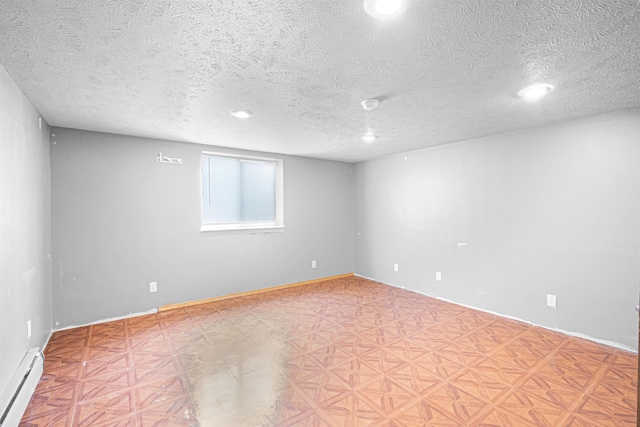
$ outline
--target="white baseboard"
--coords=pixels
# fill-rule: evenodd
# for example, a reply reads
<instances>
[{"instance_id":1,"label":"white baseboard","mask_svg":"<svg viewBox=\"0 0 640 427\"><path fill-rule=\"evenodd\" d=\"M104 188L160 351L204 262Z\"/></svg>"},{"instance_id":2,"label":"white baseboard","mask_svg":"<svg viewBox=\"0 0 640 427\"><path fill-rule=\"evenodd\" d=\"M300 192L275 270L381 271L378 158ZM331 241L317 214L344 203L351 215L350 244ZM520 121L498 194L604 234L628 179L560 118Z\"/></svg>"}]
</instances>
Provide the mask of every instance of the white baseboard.
<instances>
[{"instance_id":1,"label":"white baseboard","mask_svg":"<svg viewBox=\"0 0 640 427\"><path fill-rule=\"evenodd\" d=\"M517 317L505 315L500 313L464 304L454 301L406 288L389 283L382 282L378 280L360 275L356 274L354 275L360 277L390 286L412 292L432 298L449 303L487 313L508 319L513 320L552 331L561 333L565 335L588 340L600 344L616 348L634 353L638 353L638 349L633 348L623 344L611 341L599 339L580 333L568 331L562 329L539 325L534 323Z\"/></svg>"},{"instance_id":2,"label":"white baseboard","mask_svg":"<svg viewBox=\"0 0 640 427\"><path fill-rule=\"evenodd\" d=\"M74 325L67 326L59 328L55 327L52 332L54 332L72 329L87 326L109 322L137 317L151 314L155 314L159 311L157 309L153 309L145 312L131 313L127 315L120 316L99 320L84 324Z\"/></svg>"}]
</instances>

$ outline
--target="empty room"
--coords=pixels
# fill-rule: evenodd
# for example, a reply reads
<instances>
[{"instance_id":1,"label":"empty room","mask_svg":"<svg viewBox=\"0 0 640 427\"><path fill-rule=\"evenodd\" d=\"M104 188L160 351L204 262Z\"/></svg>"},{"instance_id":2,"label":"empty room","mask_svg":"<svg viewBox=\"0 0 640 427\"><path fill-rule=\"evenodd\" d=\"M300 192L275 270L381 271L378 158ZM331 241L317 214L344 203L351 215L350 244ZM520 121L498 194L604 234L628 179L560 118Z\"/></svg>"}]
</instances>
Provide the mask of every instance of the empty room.
<instances>
[{"instance_id":1,"label":"empty room","mask_svg":"<svg viewBox=\"0 0 640 427\"><path fill-rule=\"evenodd\" d=\"M637 426L640 241L640 5L636 0L565 1L397 0L95 0L3 0L0 13L0 426L593 426Z\"/></svg>"}]
</instances>

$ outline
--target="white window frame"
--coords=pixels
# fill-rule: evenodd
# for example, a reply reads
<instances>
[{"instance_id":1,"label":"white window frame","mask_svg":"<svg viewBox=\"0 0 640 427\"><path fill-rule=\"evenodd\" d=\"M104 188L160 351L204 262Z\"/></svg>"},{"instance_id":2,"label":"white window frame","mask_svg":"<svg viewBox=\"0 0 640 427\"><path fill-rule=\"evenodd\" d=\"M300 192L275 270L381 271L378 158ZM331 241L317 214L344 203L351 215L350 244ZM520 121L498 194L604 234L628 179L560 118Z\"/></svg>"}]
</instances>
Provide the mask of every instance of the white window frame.
<instances>
[{"instance_id":1,"label":"white window frame","mask_svg":"<svg viewBox=\"0 0 640 427\"><path fill-rule=\"evenodd\" d=\"M200 212L201 234L206 235L247 234L280 232L284 232L284 221L283 160L281 159L241 155L217 152L202 151L200 163ZM240 222L209 224L205 224L202 216L204 200L202 196L202 157L219 157L232 158L253 161L261 161L272 162L276 164L275 190L276 203L275 201L276 217L275 221L261 222Z\"/></svg>"}]
</instances>

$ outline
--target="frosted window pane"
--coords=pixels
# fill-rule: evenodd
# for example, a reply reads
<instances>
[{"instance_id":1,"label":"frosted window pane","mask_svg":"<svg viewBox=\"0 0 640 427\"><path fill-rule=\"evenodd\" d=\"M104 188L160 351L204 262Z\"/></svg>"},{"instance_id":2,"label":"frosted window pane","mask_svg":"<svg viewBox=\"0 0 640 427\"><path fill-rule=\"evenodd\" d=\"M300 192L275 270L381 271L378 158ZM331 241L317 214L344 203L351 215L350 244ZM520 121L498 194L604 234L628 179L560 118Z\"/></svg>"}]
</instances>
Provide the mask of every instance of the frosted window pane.
<instances>
[{"instance_id":1,"label":"frosted window pane","mask_svg":"<svg viewBox=\"0 0 640 427\"><path fill-rule=\"evenodd\" d=\"M241 196L240 192L241 188L240 163L239 159L219 157L209 157L209 205L206 209L203 205L203 219L205 223L218 223L237 222L241 216Z\"/></svg>"},{"instance_id":2,"label":"frosted window pane","mask_svg":"<svg viewBox=\"0 0 640 427\"><path fill-rule=\"evenodd\" d=\"M215 224L241 222L268 222L276 220L276 175L277 162L255 161L238 158L233 158L210 156L202 156L202 218L204 224Z\"/></svg>"},{"instance_id":3,"label":"frosted window pane","mask_svg":"<svg viewBox=\"0 0 640 427\"><path fill-rule=\"evenodd\" d=\"M242 221L250 221L255 222L275 220L275 181L276 165L273 163L243 161L241 164L242 176Z\"/></svg>"},{"instance_id":4,"label":"frosted window pane","mask_svg":"<svg viewBox=\"0 0 640 427\"><path fill-rule=\"evenodd\" d=\"M204 220L205 212L209 210L210 204L210 200L209 177L209 164L210 158L203 156L201 160L201 168L202 190L202 198L203 216Z\"/></svg>"}]
</instances>

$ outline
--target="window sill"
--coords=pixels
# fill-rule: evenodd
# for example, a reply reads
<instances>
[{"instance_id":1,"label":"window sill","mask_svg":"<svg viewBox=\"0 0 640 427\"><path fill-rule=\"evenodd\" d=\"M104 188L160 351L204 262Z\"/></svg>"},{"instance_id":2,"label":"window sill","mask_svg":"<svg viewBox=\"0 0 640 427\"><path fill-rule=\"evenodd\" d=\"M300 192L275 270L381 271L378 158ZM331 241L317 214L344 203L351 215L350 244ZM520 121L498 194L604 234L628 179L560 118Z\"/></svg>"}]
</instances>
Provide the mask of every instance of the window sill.
<instances>
[{"instance_id":1,"label":"window sill","mask_svg":"<svg viewBox=\"0 0 640 427\"><path fill-rule=\"evenodd\" d=\"M266 225L244 226L233 225L221 226L203 225L200 230L202 236L216 236L227 235L250 234L256 234L273 233L284 232L284 225Z\"/></svg>"}]
</instances>

